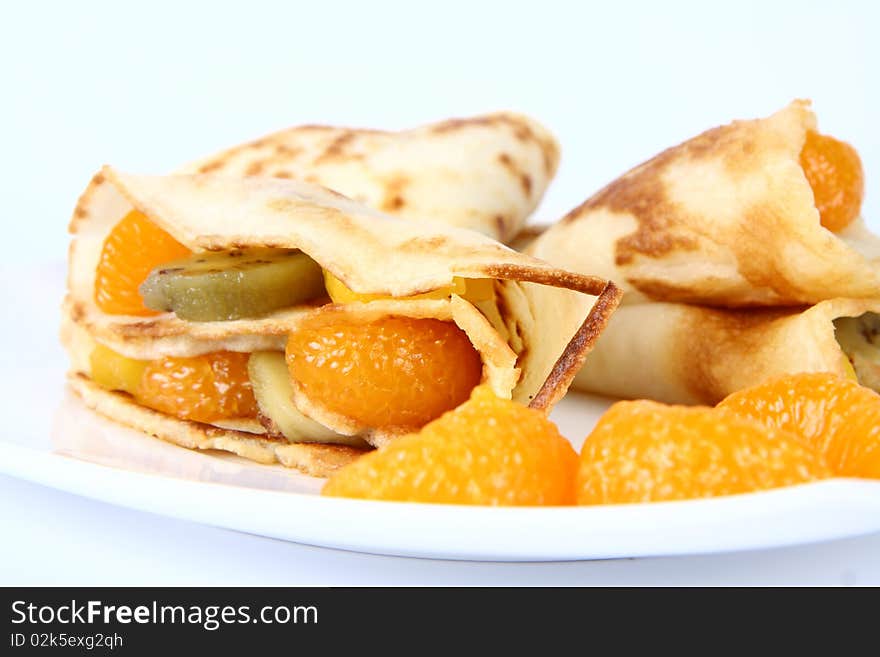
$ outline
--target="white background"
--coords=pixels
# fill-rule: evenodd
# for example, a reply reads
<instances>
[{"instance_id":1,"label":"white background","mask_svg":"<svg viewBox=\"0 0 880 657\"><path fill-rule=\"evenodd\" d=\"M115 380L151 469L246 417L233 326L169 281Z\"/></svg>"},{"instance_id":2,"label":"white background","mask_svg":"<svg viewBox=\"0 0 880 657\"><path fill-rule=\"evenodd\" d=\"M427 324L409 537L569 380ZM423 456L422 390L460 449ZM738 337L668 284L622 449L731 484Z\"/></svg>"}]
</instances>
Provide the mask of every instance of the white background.
<instances>
[{"instance_id":1,"label":"white background","mask_svg":"<svg viewBox=\"0 0 880 657\"><path fill-rule=\"evenodd\" d=\"M319 122L398 129L448 117L505 109L528 112L553 130L563 145L562 167L536 219L551 222L624 170L668 146L721 122L769 114L796 97L813 98L823 131L852 142L861 153L867 174L866 218L880 227L880 138L877 130L880 11L876 2L486 2L294 2L4 3L0 20L0 78L5 86L0 105L0 170L6 263L61 262L67 245L65 227L76 198L90 176L103 162L137 172L163 172L195 157L288 125ZM227 582L272 583L880 583L879 537L749 555L539 566L448 564L368 557L293 546L120 510L7 479L0 479L0 583L220 583ZM6 341L2 360L7 377L27 358ZM3 413L31 412L35 401L6 398ZM34 304L56 304L58 299L33 299Z\"/></svg>"}]
</instances>

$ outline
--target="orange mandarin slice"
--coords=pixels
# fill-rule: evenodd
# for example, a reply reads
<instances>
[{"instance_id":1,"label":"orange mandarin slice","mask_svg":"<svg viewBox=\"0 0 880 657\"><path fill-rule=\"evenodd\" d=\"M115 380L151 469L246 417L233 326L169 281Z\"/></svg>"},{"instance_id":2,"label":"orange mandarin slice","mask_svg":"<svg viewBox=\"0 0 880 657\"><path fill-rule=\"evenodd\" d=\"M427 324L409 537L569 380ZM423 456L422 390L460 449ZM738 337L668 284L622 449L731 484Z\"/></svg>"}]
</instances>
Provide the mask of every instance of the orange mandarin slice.
<instances>
[{"instance_id":1,"label":"orange mandarin slice","mask_svg":"<svg viewBox=\"0 0 880 657\"><path fill-rule=\"evenodd\" d=\"M727 412L705 407L669 406L651 401L617 402L605 414L586 440L582 449L576 484L577 502L581 505L647 502L692 499L744 493L801 483L830 476L822 457L794 436Z\"/></svg>"},{"instance_id":2,"label":"orange mandarin slice","mask_svg":"<svg viewBox=\"0 0 880 657\"><path fill-rule=\"evenodd\" d=\"M800 155L800 162L814 195L815 204L819 212L822 225L829 230L836 232L845 228L859 216L864 193L864 178L861 160L856 150L846 143L813 131L808 131L806 141Z\"/></svg>"},{"instance_id":3,"label":"orange mandarin slice","mask_svg":"<svg viewBox=\"0 0 880 657\"><path fill-rule=\"evenodd\" d=\"M834 474L844 476L880 478L880 395L850 380L826 373L806 373L786 376L730 395L718 406L742 416L759 422L771 429L782 429L798 435L811 444L824 456Z\"/></svg>"},{"instance_id":4,"label":"orange mandarin slice","mask_svg":"<svg viewBox=\"0 0 880 657\"><path fill-rule=\"evenodd\" d=\"M192 252L138 211L132 209L110 232L104 242L96 272L95 287L95 302L102 311L111 314L146 316L160 314L144 305L138 288L152 270L163 263L187 256Z\"/></svg>"},{"instance_id":5,"label":"orange mandarin slice","mask_svg":"<svg viewBox=\"0 0 880 657\"><path fill-rule=\"evenodd\" d=\"M298 382L306 395L329 410L374 428L393 427L418 428L465 401L482 378L482 361L466 334L452 322L402 317L389 317L365 323L350 319L317 315L302 324L290 335L286 351L287 362L292 378Z\"/></svg>"},{"instance_id":6,"label":"orange mandarin slice","mask_svg":"<svg viewBox=\"0 0 880 657\"><path fill-rule=\"evenodd\" d=\"M216 352L193 357L167 357L148 363L144 371L139 388L134 396L140 403L178 418L202 422L211 422L223 419L256 417L258 409L247 370L248 354L233 352Z\"/></svg>"},{"instance_id":7,"label":"orange mandarin slice","mask_svg":"<svg viewBox=\"0 0 880 657\"><path fill-rule=\"evenodd\" d=\"M399 437L382 449L366 455L335 473L321 492L329 496L398 501L512 506L519 505L571 505L574 501L573 486L577 457L569 442L560 435L555 425L540 412L497 397L486 385L474 389L469 401L422 428L420 432Z\"/></svg>"}]
</instances>

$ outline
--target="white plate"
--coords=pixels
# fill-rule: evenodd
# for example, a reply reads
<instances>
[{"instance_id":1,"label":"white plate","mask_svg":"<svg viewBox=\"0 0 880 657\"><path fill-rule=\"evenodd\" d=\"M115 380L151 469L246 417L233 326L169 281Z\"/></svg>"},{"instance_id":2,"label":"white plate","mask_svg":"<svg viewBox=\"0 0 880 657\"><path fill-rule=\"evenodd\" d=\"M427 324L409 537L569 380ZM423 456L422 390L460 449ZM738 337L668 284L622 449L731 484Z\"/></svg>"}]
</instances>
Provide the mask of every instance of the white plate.
<instances>
[{"instance_id":1,"label":"white plate","mask_svg":"<svg viewBox=\"0 0 880 657\"><path fill-rule=\"evenodd\" d=\"M17 274L20 285L2 292L2 307L28 308L29 323L0 329L4 369L0 391L5 406L6 432L0 441L0 472L118 505L270 537L328 547L394 555L460 559L541 561L707 553L776 547L880 532L880 482L841 479L754 494L683 502L579 508L494 508L371 502L325 498L316 495L322 482L278 467L260 466L229 455L197 453L155 440L94 415L60 385L66 365L56 339L59 270L55 268ZM572 394L552 414L565 435L578 446L608 401Z\"/></svg>"}]
</instances>

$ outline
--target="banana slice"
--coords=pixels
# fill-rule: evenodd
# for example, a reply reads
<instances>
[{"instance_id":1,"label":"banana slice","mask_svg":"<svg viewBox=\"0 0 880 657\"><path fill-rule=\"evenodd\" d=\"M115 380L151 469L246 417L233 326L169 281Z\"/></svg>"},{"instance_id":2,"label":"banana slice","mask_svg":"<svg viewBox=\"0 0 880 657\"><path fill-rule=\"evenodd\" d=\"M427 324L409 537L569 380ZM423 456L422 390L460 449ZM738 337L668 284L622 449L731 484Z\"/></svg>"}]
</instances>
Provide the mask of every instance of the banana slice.
<instances>
[{"instance_id":1,"label":"banana slice","mask_svg":"<svg viewBox=\"0 0 880 657\"><path fill-rule=\"evenodd\" d=\"M182 319L194 321L216 321L255 317L325 295L322 270L318 264L299 250L259 249L196 253L186 258L166 263L152 271L139 289L146 306L154 310L172 311Z\"/></svg>"},{"instance_id":2,"label":"banana slice","mask_svg":"<svg viewBox=\"0 0 880 657\"><path fill-rule=\"evenodd\" d=\"M343 444L355 447L368 447L360 437L340 435L321 425L302 414L292 402L293 391L286 362L282 352L252 352L248 362L248 370L254 393L261 414L271 422L271 429L283 435L292 442L313 442Z\"/></svg>"}]
</instances>

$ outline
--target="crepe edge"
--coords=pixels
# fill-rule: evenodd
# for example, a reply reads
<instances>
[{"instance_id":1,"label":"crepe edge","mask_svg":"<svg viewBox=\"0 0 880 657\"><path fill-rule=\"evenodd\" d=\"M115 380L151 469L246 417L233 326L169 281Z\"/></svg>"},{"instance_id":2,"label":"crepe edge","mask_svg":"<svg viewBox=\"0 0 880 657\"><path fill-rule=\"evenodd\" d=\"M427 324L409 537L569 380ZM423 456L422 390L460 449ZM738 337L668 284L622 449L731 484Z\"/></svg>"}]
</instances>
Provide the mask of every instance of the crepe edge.
<instances>
[{"instance_id":1,"label":"crepe edge","mask_svg":"<svg viewBox=\"0 0 880 657\"><path fill-rule=\"evenodd\" d=\"M606 327L610 319L622 300L623 291L613 283L609 281L594 303L585 320L555 363L546 379L530 403L529 407L548 412L568 391L576 376L586 361L596 342Z\"/></svg>"},{"instance_id":2,"label":"crepe edge","mask_svg":"<svg viewBox=\"0 0 880 657\"><path fill-rule=\"evenodd\" d=\"M279 464L313 477L326 478L340 468L353 462L368 451L346 446L317 443L292 443L235 430L224 429L196 422L178 419L139 405L124 393L105 390L82 374L70 372L67 377L69 386L89 409L113 421L174 445L197 451L216 450L232 453L249 460L263 464Z\"/></svg>"}]
</instances>

